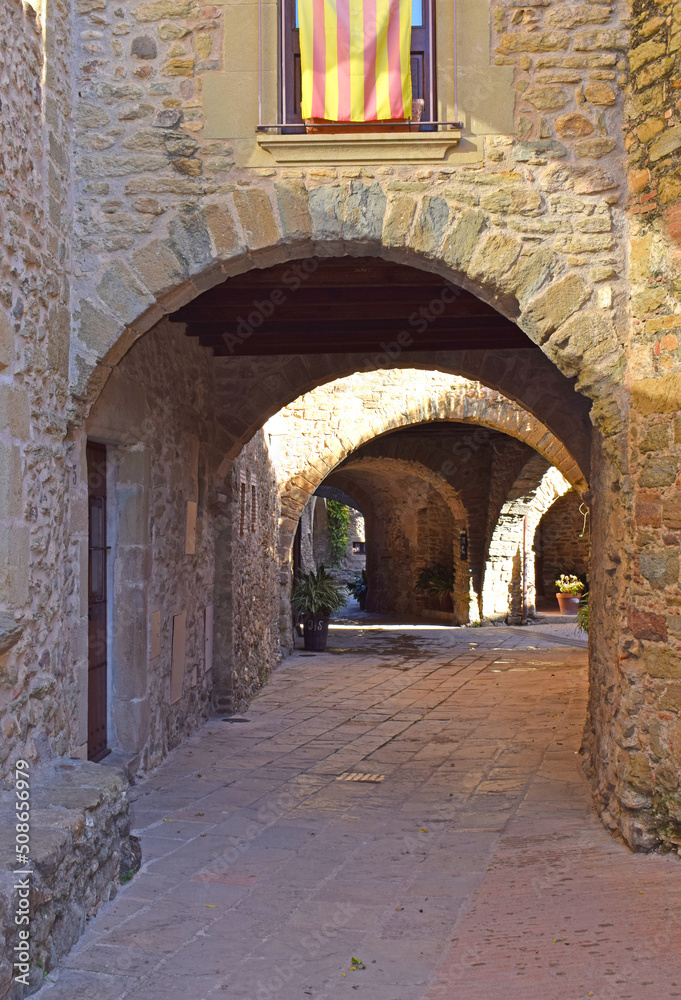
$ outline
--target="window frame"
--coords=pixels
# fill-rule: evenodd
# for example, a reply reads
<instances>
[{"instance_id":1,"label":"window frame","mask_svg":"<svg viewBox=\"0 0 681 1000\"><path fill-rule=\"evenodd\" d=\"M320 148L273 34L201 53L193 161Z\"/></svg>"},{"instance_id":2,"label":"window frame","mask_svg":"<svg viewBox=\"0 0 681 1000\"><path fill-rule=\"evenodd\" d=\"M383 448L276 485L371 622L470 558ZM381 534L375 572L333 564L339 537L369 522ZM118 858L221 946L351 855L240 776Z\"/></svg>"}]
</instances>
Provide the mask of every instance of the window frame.
<instances>
[{"instance_id":1,"label":"window frame","mask_svg":"<svg viewBox=\"0 0 681 1000\"><path fill-rule=\"evenodd\" d=\"M296 0L280 0L279 18L280 38L279 69L279 119L286 127L281 134L304 133L305 127L299 105L296 111L296 73L295 60L300 58L299 29L295 27ZM412 26L412 73L414 66L414 53L423 53L423 67L422 78L425 103L422 119L426 122L437 121L437 72L436 29L435 22L436 0L422 0L423 26ZM371 131L370 126L356 123L342 123L338 131L351 134ZM438 130L436 125L424 125L417 130L426 132ZM414 32L418 33L415 46ZM376 122L377 128L382 123Z\"/></svg>"}]
</instances>

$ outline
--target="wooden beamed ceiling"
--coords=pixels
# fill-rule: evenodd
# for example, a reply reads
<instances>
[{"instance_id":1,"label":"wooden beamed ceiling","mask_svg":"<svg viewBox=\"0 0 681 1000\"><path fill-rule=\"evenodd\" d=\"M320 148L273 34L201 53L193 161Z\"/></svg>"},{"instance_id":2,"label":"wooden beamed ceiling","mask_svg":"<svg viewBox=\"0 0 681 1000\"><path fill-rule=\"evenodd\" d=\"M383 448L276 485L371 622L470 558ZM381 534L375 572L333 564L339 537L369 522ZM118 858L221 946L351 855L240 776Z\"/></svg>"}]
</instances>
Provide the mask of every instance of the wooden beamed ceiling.
<instances>
[{"instance_id":1,"label":"wooden beamed ceiling","mask_svg":"<svg viewBox=\"0 0 681 1000\"><path fill-rule=\"evenodd\" d=\"M517 326L481 300L434 274L375 258L340 257L294 261L266 269L254 269L215 286L169 316L170 321L186 324L186 333L219 356L285 355L358 352L383 353L398 348L403 351L531 348L535 346Z\"/></svg>"}]
</instances>

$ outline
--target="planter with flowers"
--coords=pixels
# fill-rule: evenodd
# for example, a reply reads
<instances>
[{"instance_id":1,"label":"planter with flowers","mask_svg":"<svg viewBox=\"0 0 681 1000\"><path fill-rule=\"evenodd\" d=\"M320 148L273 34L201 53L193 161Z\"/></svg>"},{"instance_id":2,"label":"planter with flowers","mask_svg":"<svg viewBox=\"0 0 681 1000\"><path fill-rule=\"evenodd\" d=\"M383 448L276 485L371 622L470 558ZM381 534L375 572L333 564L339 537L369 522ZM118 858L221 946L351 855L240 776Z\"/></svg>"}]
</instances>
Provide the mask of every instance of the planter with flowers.
<instances>
[{"instance_id":1,"label":"planter with flowers","mask_svg":"<svg viewBox=\"0 0 681 1000\"><path fill-rule=\"evenodd\" d=\"M575 575L570 575L562 574L555 582L557 591L556 595L559 605L562 614L573 615L577 615L579 611L581 594L585 587L584 583Z\"/></svg>"}]
</instances>

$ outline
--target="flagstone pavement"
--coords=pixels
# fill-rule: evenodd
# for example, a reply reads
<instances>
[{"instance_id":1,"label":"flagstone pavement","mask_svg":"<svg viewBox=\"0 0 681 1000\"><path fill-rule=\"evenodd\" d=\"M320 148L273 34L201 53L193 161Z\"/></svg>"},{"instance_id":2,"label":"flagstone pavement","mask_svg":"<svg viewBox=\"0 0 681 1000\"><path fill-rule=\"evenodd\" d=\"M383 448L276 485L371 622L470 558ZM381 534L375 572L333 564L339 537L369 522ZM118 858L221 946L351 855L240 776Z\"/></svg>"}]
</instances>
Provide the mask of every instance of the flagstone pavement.
<instances>
[{"instance_id":1,"label":"flagstone pavement","mask_svg":"<svg viewBox=\"0 0 681 1000\"><path fill-rule=\"evenodd\" d=\"M134 828L142 839L143 868L91 924L82 940L36 995L42 1000L338 1000L648 1000L681 997L681 861L676 856L634 855L607 834L592 814L579 748L585 713L586 652L580 639L551 633L550 627L458 629L388 623L366 616L332 626L328 653L312 655L299 651L278 668L241 721L213 718L132 791ZM339 780L345 774L371 776L374 780Z\"/></svg>"}]
</instances>

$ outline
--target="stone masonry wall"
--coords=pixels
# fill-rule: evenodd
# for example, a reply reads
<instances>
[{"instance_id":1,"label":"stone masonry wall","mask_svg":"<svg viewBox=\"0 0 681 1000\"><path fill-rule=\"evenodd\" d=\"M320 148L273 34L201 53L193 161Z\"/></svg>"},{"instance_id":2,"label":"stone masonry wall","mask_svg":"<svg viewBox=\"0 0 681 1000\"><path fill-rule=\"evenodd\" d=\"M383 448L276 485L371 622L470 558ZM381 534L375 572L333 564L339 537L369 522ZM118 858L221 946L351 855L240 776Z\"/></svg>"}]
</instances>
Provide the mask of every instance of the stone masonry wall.
<instances>
[{"instance_id":1,"label":"stone masonry wall","mask_svg":"<svg viewBox=\"0 0 681 1000\"><path fill-rule=\"evenodd\" d=\"M598 616L594 625L608 631L605 613L621 622L616 652L622 675L621 695L616 703L617 724L610 734L605 708L592 697L591 719L613 766L592 776L606 821L621 828L630 843L647 849L662 841L675 846L681 837L681 801L679 739L681 728L681 592L679 576L681 427L678 414L681 403L681 271L679 254L681 249L681 89L680 81L681 6L671 0L656 3L638 0L632 4L631 83L625 103L625 144L628 156L632 336L628 375L632 407L627 449L621 458L619 483L607 483L611 493L604 499L620 512L617 526L621 539L614 578L619 584L605 610L590 601ZM599 573L602 561L594 544L594 565Z\"/></svg>"},{"instance_id":2,"label":"stone masonry wall","mask_svg":"<svg viewBox=\"0 0 681 1000\"><path fill-rule=\"evenodd\" d=\"M543 516L539 524L535 538L534 546L537 571L537 590L550 599L555 593L555 581L561 573L588 574L589 566L589 529L588 518L584 537L579 537L584 530L584 517L579 511L580 499L574 492L570 491L556 501Z\"/></svg>"},{"instance_id":3,"label":"stone masonry wall","mask_svg":"<svg viewBox=\"0 0 681 1000\"><path fill-rule=\"evenodd\" d=\"M476 488L469 466L491 440L489 428L497 429L539 450L553 464L559 466L570 481L583 489L587 487L583 474L574 458L540 421L509 400L479 383L438 372L405 369L358 374L331 382L305 394L284 408L267 422L266 429L273 439L273 455L281 485L283 510L297 512L326 474L343 458L369 440L411 423L451 420L479 424L441 460L448 459L446 475L466 475L468 489ZM497 462L504 463L508 456L501 451ZM499 510L505 499L503 493L497 498ZM490 533L496 521L497 510L489 527Z\"/></svg>"},{"instance_id":4,"label":"stone masonry wall","mask_svg":"<svg viewBox=\"0 0 681 1000\"><path fill-rule=\"evenodd\" d=\"M0 782L18 754L32 762L53 750L62 754L69 748L70 720L63 700L62 681L69 676L69 635L63 624L68 615L71 584L63 562L68 543L63 511L69 475L64 415L68 396L70 311L68 218L70 164L69 147L69 10L61 0L55 0L41 23L30 6L17 0L5 0L0 11L0 229L4 251L0 257L0 606L0 702L3 706L0 742Z\"/></svg>"},{"instance_id":5,"label":"stone masonry wall","mask_svg":"<svg viewBox=\"0 0 681 1000\"><path fill-rule=\"evenodd\" d=\"M17 348L0 375L8 415L3 422L2 479L5 502L3 603L25 631L2 664L8 753L20 748L31 758L73 746L74 707L61 699L74 658L81 583L70 563L65 491L79 460L66 441L68 419L79 428L106 376L132 343L169 312L211 284L250 266L323 253L373 253L448 274L516 320L566 378L593 400L594 444L592 467L594 550L591 650L592 691L587 740L599 809L637 847L678 838L681 821L677 740L681 704L675 684L680 667L678 517L681 374L678 339L679 293L678 99L679 17L676 3L638 0L632 9L606 3L499 4L493 11L492 46L497 63L514 69L516 134L485 137L481 163L310 168L236 168L229 140L204 138L203 74L221 68L224 8L190 0L79 0L75 5L49 4L47 84L38 111L28 68L39 65L40 40L14 0L0 14L10 69L1 82L4 137L2 222L10 250L2 275L2 329L17 336ZM223 413L225 436L234 455L272 412L314 385L365 366L324 358L250 365L249 381L236 379ZM489 352L475 378L498 387L511 381L530 412L552 427L565 417L561 441L582 422L585 412L531 377L532 359L523 366L501 352ZM65 140L66 93L76 93L78 128L71 149ZM629 216L622 202L625 152L620 128L625 113L630 193ZM71 395L63 380L69 321ZM451 370L469 373L476 359L457 357ZM62 275L67 265L72 276L70 292ZM38 175L48 179L38 198Z\"/></svg>"},{"instance_id":6,"label":"stone masonry wall","mask_svg":"<svg viewBox=\"0 0 681 1000\"><path fill-rule=\"evenodd\" d=\"M568 489L569 485L561 473L537 455L530 457L511 486L507 488L506 496L494 528L488 550L482 599L484 616L506 615L508 624L520 624L526 609L528 616L535 613L535 558L533 542L542 515L557 497ZM523 576L526 581L526 595L523 594Z\"/></svg>"},{"instance_id":7,"label":"stone masonry wall","mask_svg":"<svg viewBox=\"0 0 681 1000\"><path fill-rule=\"evenodd\" d=\"M327 568L333 568L333 576L345 582L351 582L365 568L366 560L366 554L353 553L353 542L365 542L365 530L364 519L361 513L349 506L348 540L345 554L335 566L332 559L330 541L327 527L326 502L325 498L315 498L313 550L314 557L312 561L313 567L321 563Z\"/></svg>"},{"instance_id":8,"label":"stone masonry wall","mask_svg":"<svg viewBox=\"0 0 681 1000\"><path fill-rule=\"evenodd\" d=\"M86 923L103 904L115 896L119 882L122 853L126 851L130 828L128 783L122 772L86 762L57 759L29 772L31 804L30 865L17 866L14 850L16 831L16 795L6 792L0 798L0 999L20 1000L42 987L45 976L69 951L84 931ZM12 967L18 956L13 949L18 943L17 926L14 921L19 902L14 871L19 867L29 867L30 960L29 987L12 981L18 970Z\"/></svg>"},{"instance_id":9,"label":"stone masonry wall","mask_svg":"<svg viewBox=\"0 0 681 1000\"><path fill-rule=\"evenodd\" d=\"M231 671L226 687L217 682L216 703L219 709L243 710L256 690L265 683L270 671L280 661L279 640L279 620L281 601L287 601L290 583L287 576L280 580L277 544L279 505L275 475L264 433L260 432L245 447L233 465L231 475L233 512L231 550L222 552L217 556L225 563L219 570L216 597L222 605L228 603L231 596ZM226 584L226 575L230 570L231 574L231 591L222 591ZM242 496L245 496L245 505L242 509Z\"/></svg>"}]
</instances>

